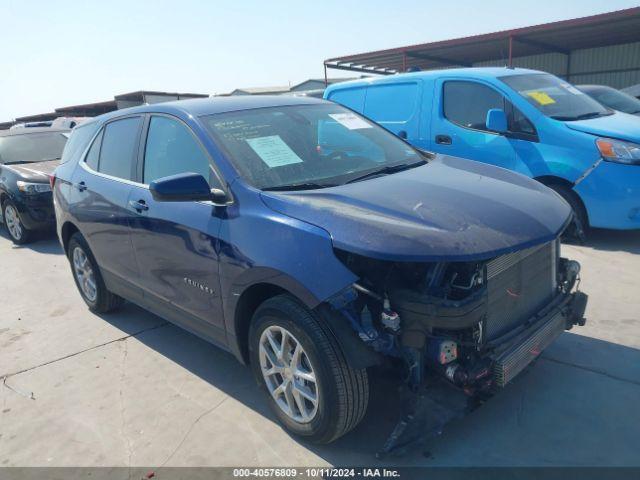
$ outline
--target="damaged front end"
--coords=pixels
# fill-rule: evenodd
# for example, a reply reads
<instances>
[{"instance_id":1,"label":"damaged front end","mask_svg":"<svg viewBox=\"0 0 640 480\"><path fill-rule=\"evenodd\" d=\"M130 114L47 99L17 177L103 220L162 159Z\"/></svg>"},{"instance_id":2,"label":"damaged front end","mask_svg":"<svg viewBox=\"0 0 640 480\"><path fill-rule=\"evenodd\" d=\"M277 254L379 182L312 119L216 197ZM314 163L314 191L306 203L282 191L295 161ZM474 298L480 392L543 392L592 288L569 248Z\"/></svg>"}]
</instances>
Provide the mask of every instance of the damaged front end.
<instances>
[{"instance_id":1,"label":"damaged front end","mask_svg":"<svg viewBox=\"0 0 640 480\"><path fill-rule=\"evenodd\" d=\"M408 391L419 394L437 384L445 384L464 394L471 405L476 405L513 379L565 330L584 323L587 296L578 290L580 266L577 262L560 257L559 239L484 261L416 263L375 260L344 251L335 251L338 257L360 280L328 302L345 318L363 342L400 368ZM387 453L402 443L396 430L383 450ZM410 410L397 427L405 429L409 418L414 418L417 412ZM436 431L444 425L436 422Z\"/></svg>"}]
</instances>

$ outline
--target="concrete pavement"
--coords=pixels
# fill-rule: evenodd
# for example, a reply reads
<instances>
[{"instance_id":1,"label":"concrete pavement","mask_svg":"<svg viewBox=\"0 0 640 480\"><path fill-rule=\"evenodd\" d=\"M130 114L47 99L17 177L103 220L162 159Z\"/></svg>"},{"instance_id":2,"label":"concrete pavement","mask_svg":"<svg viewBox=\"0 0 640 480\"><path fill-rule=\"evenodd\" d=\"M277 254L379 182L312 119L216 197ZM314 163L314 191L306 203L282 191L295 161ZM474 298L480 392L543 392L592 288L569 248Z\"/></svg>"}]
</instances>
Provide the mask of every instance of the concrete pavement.
<instances>
[{"instance_id":1,"label":"concrete pavement","mask_svg":"<svg viewBox=\"0 0 640 480\"><path fill-rule=\"evenodd\" d=\"M0 237L0 377L6 377L0 388L0 466L264 466L377 465L374 454L396 421L399 407L395 393L382 379L374 378L370 408L361 426L332 445L317 447L290 437L275 422L249 372L230 355L130 303L116 314L100 317L89 312L77 292L65 257L55 239L45 239L26 247L14 247L3 231ZM402 458L387 458L385 465L640 465L637 443L640 430L640 232L595 232L586 246L563 246L564 255L579 260L583 265L582 289L590 295L587 326L563 334L531 369L490 402L463 420L454 422L429 448L429 458L414 450Z\"/></svg>"}]
</instances>

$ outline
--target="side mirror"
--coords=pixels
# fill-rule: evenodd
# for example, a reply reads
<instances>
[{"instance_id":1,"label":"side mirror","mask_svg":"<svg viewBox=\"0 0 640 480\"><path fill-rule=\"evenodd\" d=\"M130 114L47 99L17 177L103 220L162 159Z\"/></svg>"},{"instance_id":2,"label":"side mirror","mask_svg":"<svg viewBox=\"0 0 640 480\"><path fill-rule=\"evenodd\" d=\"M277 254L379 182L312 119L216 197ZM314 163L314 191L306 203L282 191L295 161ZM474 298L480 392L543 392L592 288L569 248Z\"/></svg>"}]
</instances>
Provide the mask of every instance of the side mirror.
<instances>
[{"instance_id":1,"label":"side mirror","mask_svg":"<svg viewBox=\"0 0 640 480\"><path fill-rule=\"evenodd\" d=\"M216 201L222 203L220 196L226 197L223 191L216 189L211 189L208 183L202 175L194 173L183 173L158 179L154 181L149 185L149 189L154 199L158 201L183 202L194 201Z\"/></svg>"},{"instance_id":2,"label":"side mirror","mask_svg":"<svg viewBox=\"0 0 640 480\"><path fill-rule=\"evenodd\" d=\"M501 133L505 133L508 131L508 127L507 118L504 110L500 109L491 109L487 111L486 122L486 128L490 131Z\"/></svg>"}]
</instances>

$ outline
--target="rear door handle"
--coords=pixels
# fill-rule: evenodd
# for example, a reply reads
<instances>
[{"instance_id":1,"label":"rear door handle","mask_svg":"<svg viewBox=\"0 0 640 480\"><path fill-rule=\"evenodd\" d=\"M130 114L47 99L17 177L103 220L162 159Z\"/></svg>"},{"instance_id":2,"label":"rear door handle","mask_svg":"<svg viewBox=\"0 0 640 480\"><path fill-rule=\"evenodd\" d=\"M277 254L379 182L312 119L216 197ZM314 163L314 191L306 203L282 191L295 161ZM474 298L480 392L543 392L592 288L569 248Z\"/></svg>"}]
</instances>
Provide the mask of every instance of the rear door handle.
<instances>
[{"instance_id":1,"label":"rear door handle","mask_svg":"<svg viewBox=\"0 0 640 480\"><path fill-rule=\"evenodd\" d=\"M450 145L452 144L452 140L450 136L446 135L436 135L435 140L436 144L446 145Z\"/></svg>"},{"instance_id":2,"label":"rear door handle","mask_svg":"<svg viewBox=\"0 0 640 480\"><path fill-rule=\"evenodd\" d=\"M146 211L150 208L149 207L144 200L140 200L136 201L135 200L131 200L130 202L129 200L129 206L133 209L139 212Z\"/></svg>"},{"instance_id":3,"label":"rear door handle","mask_svg":"<svg viewBox=\"0 0 640 480\"><path fill-rule=\"evenodd\" d=\"M87 188L87 187L84 181L81 181L81 182L74 184L75 188L81 192L85 191Z\"/></svg>"}]
</instances>

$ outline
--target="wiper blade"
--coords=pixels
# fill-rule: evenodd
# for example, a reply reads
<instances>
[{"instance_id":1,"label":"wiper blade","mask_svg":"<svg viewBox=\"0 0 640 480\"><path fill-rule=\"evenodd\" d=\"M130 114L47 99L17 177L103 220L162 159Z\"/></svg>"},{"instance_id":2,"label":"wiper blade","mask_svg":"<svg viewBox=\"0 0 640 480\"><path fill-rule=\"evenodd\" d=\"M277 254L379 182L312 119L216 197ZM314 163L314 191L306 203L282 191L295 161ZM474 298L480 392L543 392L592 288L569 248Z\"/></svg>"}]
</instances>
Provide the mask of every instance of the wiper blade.
<instances>
[{"instance_id":1,"label":"wiper blade","mask_svg":"<svg viewBox=\"0 0 640 480\"><path fill-rule=\"evenodd\" d=\"M574 121L587 119L610 115L610 113L592 112L587 113L575 116L551 116L551 118L562 121Z\"/></svg>"},{"instance_id":2,"label":"wiper blade","mask_svg":"<svg viewBox=\"0 0 640 480\"><path fill-rule=\"evenodd\" d=\"M264 191L285 191L306 190L319 189L337 186L336 184L304 183L300 183L298 184L280 185L269 187L261 189Z\"/></svg>"},{"instance_id":3,"label":"wiper blade","mask_svg":"<svg viewBox=\"0 0 640 480\"><path fill-rule=\"evenodd\" d=\"M356 182L364 180L372 177L394 173L401 171L410 169L419 166L426 164L427 162L425 159L420 161L411 163L406 163L395 165L387 166L367 173L349 180L346 182L347 184Z\"/></svg>"}]
</instances>

